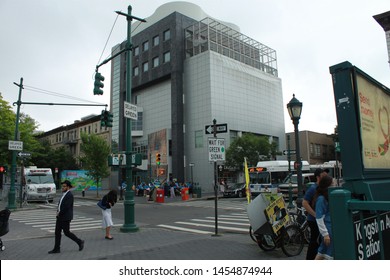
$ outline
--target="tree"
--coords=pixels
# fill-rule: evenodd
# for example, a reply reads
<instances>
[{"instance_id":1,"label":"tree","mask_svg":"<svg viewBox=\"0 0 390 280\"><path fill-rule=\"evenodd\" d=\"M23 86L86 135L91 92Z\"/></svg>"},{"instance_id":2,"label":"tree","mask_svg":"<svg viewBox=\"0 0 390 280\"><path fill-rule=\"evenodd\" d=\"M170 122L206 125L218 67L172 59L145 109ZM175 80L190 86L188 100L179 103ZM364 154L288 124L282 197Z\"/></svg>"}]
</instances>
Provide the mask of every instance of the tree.
<instances>
[{"instance_id":1,"label":"tree","mask_svg":"<svg viewBox=\"0 0 390 280\"><path fill-rule=\"evenodd\" d=\"M87 169L87 175L92 177L96 181L97 187L97 197L99 196L98 189L98 185L102 178L109 176L110 172L108 165L108 157L110 153L110 147L106 141L102 138L95 134L88 134L82 133L81 136L82 142L80 148L83 155L79 158L83 164L83 168Z\"/></svg>"},{"instance_id":2,"label":"tree","mask_svg":"<svg viewBox=\"0 0 390 280\"><path fill-rule=\"evenodd\" d=\"M226 165L238 169L242 169L245 156L247 158L248 166L256 166L258 161L261 159L268 159L276 153L276 143L269 143L268 137L264 136L257 136L253 134L249 133L245 133L240 137L236 138L230 145L226 152Z\"/></svg>"},{"instance_id":3,"label":"tree","mask_svg":"<svg viewBox=\"0 0 390 280\"><path fill-rule=\"evenodd\" d=\"M12 160L12 153L8 149L8 140L14 140L15 136L15 132L16 114L12 110L7 101L3 100L1 93L0 96L0 121L1 125L0 134L0 164L9 164ZM35 131L38 127L38 123L27 114L20 113L19 118L19 122L18 129L20 136L19 140L23 142L23 151L34 152L41 146L38 140L34 136Z\"/></svg>"}]
</instances>

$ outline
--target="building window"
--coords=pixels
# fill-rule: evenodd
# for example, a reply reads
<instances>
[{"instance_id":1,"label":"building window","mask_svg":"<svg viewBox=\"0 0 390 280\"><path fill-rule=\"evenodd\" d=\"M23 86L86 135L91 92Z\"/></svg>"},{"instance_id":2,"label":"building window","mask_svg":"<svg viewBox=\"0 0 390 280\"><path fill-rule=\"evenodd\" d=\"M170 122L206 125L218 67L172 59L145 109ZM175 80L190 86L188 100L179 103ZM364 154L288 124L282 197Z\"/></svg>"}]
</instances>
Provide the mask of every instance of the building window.
<instances>
[{"instance_id":1,"label":"building window","mask_svg":"<svg viewBox=\"0 0 390 280\"><path fill-rule=\"evenodd\" d=\"M159 36L158 35L154 37L153 38L153 46L155 46L159 45Z\"/></svg>"},{"instance_id":2,"label":"building window","mask_svg":"<svg viewBox=\"0 0 390 280\"><path fill-rule=\"evenodd\" d=\"M315 144L315 156L321 156L321 145L317 144Z\"/></svg>"},{"instance_id":3,"label":"building window","mask_svg":"<svg viewBox=\"0 0 390 280\"><path fill-rule=\"evenodd\" d=\"M170 30L169 29L165 31L164 30L163 36L163 40L166 41L170 39L171 37Z\"/></svg>"},{"instance_id":4,"label":"building window","mask_svg":"<svg viewBox=\"0 0 390 280\"><path fill-rule=\"evenodd\" d=\"M155 57L154 59L153 57L153 68L157 67L159 64L159 57Z\"/></svg>"},{"instance_id":5,"label":"building window","mask_svg":"<svg viewBox=\"0 0 390 280\"><path fill-rule=\"evenodd\" d=\"M133 76L138 76L139 74L139 67L137 66L133 68Z\"/></svg>"},{"instance_id":6,"label":"building window","mask_svg":"<svg viewBox=\"0 0 390 280\"><path fill-rule=\"evenodd\" d=\"M142 44L143 48L143 51L147 51L149 48L149 43L150 42L146 41Z\"/></svg>"},{"instance_id":7,"label":"building window","mask_svg":"<svg viewBox=\"0 0 390 280\"><path fill-rule=\"evenodd\" d=\"M148 70L148 62L144 62L146 63L143 63L143 72L147 72Z\"/></svg>"},{"instance_id":8,"label":"building window","mask_svg":"<svg viewBox=\"0 0 390 280\"><path fill-rule=\"evenodd\" d=\"M170 52L169 51L163 54L163 63L166 63L170 61Z\"/></svg>"},{"instance_id":9,"label":"building window","mask_svg":"<svg viewBox=\"0 0 390 280\"><path fill-rule=\"evenodd\" d=\"M203 131L201 130L197 130L199 131L195 131L195 148L203 148Z\"/></svg>"},{"instance_id":10,"label":"building window","mask_svg":"<svg viewBox=\"0 0 390 280\"><path fill-rule=\"evenodd\" d=\"M133 55L135 56L139 55L139 46L135 46L137 47L134 47L133 51Z\"/></svg>"}]
</instances>

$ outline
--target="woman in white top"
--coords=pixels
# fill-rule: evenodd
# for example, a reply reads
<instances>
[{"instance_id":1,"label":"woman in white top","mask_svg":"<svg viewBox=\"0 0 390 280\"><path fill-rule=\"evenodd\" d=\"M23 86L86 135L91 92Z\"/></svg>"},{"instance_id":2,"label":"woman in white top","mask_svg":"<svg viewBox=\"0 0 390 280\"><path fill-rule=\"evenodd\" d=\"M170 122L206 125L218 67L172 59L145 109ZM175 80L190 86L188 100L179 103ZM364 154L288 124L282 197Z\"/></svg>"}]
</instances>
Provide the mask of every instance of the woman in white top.
<instances>
[{"instance_id":1,"label":"woman in white top","mask_svg":"<svg viewBox=\"0 0 390 280\"><path fill-rule=\"evenodd\" d=\"M105 228L105 239L112 240L113 238L110 233L111 228L113 225L111 209L117 201L117 192L114 190L110 190L102 199L102 203L106 208L104 211L102 208L102 227Z\"/></svg>"}]
</instances>

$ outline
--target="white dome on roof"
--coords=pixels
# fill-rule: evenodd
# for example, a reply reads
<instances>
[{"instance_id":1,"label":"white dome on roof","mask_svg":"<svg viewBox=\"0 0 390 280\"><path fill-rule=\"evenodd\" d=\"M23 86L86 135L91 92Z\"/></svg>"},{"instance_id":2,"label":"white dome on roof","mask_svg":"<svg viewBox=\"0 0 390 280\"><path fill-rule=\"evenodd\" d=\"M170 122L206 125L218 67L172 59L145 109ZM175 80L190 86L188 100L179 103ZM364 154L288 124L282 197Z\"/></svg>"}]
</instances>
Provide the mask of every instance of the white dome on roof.
<instances>
[{"instance_id":1,"label":"white dome on roof","mask_svg":"<svg viewBox=\"0 0 390 280\"><path fill-rule=\"evenodd\" d=\"M173 12L177 12L186 16L194 19L200 21L206 18L211 18L239 32L240 32L240 28L236 25L231 23L221 21L214 18L205 13L198 5L189 2L181 1L172 1L174 2L169 2L158 7L154 13L150 16L144 19L148 22L139 24L139 22L134 22L133 25L138 27L131 33L134 35L154 24L160 20L173 13Z\"/></svg>"}]
</instances>

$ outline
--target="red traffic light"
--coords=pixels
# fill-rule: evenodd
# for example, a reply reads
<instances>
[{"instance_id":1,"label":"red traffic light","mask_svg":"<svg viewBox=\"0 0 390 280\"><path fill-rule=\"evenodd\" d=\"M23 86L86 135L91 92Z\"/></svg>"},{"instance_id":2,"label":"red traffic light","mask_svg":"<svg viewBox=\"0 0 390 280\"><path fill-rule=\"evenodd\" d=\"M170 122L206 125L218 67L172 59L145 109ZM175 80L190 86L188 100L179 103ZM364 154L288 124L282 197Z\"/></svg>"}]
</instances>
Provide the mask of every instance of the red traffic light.
<instances>
[{"instance_id":1,"label":"red traffic light","mask_svg":"<svg viewBox=\"0 0 390 280\"><path fill-rule=\"evenodd\" d=\"M4 173L6 170L4 166L0 166L0 173Z\"/></svg>"}]
</instances>

